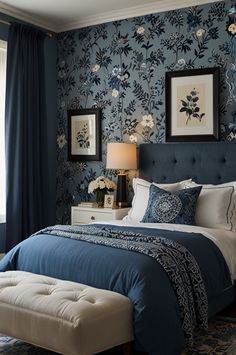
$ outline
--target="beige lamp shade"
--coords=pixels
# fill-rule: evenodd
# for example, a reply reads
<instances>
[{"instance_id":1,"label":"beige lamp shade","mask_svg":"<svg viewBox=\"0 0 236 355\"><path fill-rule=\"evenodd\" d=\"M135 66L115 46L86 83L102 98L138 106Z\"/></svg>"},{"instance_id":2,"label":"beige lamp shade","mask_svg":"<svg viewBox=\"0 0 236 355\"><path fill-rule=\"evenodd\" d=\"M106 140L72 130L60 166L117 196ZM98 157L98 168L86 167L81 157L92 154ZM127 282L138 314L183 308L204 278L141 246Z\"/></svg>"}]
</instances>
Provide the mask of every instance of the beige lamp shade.
<instances>
[{"instance_id":1,"label":"beige lamp shade","mask_svg":"<svg viewBox=\"0 0 236 355\"><path fill-rule=\"evenodd\" d=\"M107 146L107 159L106 168L109 169L115 169L124 170L137 169L137 157L136 144L128 143L108 143Z\"/></svg>"}]
</instances>

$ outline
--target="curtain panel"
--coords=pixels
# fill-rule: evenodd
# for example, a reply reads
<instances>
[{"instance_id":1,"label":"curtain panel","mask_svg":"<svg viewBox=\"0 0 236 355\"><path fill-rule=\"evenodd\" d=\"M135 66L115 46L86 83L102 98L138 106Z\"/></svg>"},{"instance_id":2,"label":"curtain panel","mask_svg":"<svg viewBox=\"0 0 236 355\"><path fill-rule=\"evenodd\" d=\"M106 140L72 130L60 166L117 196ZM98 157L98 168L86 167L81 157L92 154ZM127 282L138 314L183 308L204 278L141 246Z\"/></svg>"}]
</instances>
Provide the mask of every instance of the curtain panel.
<instances>
[{"instance_id":1,"label":"curtain panel","mask_svg":"<svg viewBox=\"0 0 236 355\"><path fill-rule=\"evenodd\" d=\"M39 30L22 24L14 23L10 26L8 41L7 66L6 105L6 120L5 124L6 134L6 249L7 251L36 231L46 225L47 207L46 199L47 193L47 147L45 130L46 124L44 59L44 42L45 34Z\"/></svg>"},{"instance_id":2,"label":"curtain panel","mask_svg":"<svg viewBox=\"0 0 236 355\"><path fill-rule=\"evenodd\" d=\"M6 194L5 189L6 191L5 184L5 156L3 152L5 152L5 98L6 76L6 69L7 47L7 42L0 40L0 99L1 97L0 104L0 224L5 223L6 217ZM0 243L1 245L1 240Z\"/></svg>"}]
</instances>

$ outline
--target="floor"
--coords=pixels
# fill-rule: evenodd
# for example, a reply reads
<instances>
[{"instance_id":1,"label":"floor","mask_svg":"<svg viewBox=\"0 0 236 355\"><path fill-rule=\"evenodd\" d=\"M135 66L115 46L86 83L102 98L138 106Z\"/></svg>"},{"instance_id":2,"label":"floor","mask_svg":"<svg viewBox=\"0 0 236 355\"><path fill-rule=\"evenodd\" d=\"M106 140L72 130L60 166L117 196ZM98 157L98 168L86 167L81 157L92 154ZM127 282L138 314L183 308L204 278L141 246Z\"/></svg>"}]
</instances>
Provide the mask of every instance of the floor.
<instances>
[{"instance_id":1,"label":"floor","mask_svg":"<svg viewBox=\"0 0 236 355\"><path fill-rule=\"evenodd\" d=\"M235 303L231 305L225 309L221 312L220 313L219 315L221 315L229 317L236 318L236 303Z\"/></svg>"}]
</instances>

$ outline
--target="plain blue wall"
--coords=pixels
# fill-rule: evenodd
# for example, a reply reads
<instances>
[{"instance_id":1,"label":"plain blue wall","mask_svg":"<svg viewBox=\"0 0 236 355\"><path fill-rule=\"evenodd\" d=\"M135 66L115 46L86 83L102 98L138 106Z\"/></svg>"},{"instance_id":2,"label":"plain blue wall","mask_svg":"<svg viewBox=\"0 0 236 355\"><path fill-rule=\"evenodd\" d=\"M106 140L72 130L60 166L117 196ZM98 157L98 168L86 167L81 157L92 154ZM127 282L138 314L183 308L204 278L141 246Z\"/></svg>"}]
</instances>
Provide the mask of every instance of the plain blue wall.
<instances>
[{"instance_id":1,"label":"plain blue wall","mask_svg":"<svg viewBox=\"0 0 236 355\"><path fill-rule=\"evenodd\" d=\"M55 206L56 196L56 146L55 142L56 138L57 115L56 108L57 99L56 70L56 65L57 47L55 38L47 37L45 41L45 90L46 102L47 124L45 128L45 135L47 136L48 150L48 168L50 169L48 185L49 189L48 200L49 209L50 213L48 216L48 224L55 224L55 215L56 205ZM0 253L5 251L5 224L0 224ZM7 40L8 36L8 32L9 26L4 24L0 23L0 39ZM0 20L13 21L14 19L6 15L0 13ZM19 22L21 21L16 20L15 21Z\"/></svg>"}]
</instances>

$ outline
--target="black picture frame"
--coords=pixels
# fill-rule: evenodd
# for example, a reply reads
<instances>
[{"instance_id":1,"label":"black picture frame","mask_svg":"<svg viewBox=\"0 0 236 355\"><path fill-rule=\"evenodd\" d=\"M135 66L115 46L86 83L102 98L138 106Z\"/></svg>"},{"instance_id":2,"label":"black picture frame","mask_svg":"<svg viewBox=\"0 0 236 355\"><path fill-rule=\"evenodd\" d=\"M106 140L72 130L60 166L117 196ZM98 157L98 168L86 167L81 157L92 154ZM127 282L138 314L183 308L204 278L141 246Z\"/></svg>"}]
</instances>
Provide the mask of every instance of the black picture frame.
<instances>
[{"instance_id":1,"label":"black picture frame","mask_svg":"<svg viewBox=\"0 0 236 355\"><path fill-rule=\"evenodd\" d=\"M101 161L101 108L90 108L88 109L67 110L68 120L68 161Z\"/></svg>"},{"instance_id":2,"label":"black picture frame","mask_svg":"<svg viewBox=\"0 0 236 355\"><path fill-rule=\"evenodd\" d=\"M166 93L165 97L166 105L166 142L205 141L215 141L219 140L219 91L220 71L218 67L213 68L208 68L166 72ZM189 123L191 120L191 128ZM186 120L184 125L184 118Z\"/></svg>"}]
</instances>

